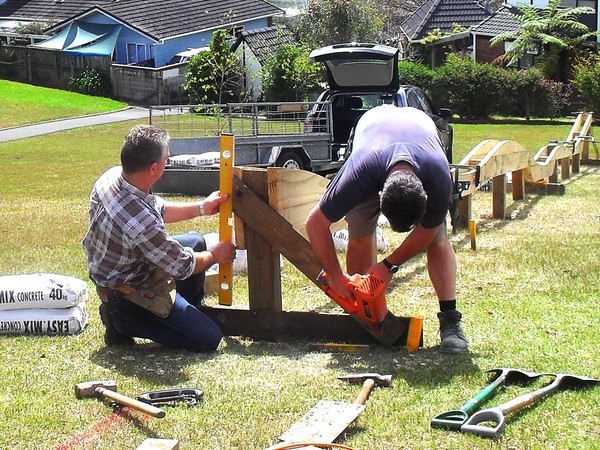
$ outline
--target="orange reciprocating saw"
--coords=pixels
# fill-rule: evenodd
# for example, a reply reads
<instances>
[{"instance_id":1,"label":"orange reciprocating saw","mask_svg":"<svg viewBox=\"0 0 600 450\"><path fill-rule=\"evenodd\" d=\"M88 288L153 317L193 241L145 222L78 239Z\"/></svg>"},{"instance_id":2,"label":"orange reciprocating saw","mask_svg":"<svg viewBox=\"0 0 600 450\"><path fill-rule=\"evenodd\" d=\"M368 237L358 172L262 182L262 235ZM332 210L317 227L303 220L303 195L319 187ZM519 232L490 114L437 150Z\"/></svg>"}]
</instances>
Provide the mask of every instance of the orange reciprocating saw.
<instances>
[{"instance_id":1,"label":"orange reciprocating saw","mask_svg":"<svg viewBox=\"0 0 600 450\"><path fill-rule=\"evenodd\" d=\"M356 274L351 276L348 282L348 288L354 293L355 301L350 301L335 294L331 289L327 281L327 274L322 270L318 278L323 282L321 286L325 293L338 304L348 313L355 316L371 328L376 327L383 322L388 313L385 297L385 284L382 279L372 274L364 275Z\"/></svg>"}]
</instances>

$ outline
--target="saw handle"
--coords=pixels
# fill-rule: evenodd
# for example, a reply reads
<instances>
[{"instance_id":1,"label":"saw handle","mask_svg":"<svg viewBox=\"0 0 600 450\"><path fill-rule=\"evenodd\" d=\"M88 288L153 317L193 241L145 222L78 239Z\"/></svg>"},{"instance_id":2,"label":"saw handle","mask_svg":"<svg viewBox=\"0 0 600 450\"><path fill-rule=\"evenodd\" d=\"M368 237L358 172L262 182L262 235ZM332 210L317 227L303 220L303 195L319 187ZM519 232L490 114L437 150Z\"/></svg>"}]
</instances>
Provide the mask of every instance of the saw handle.
<instances>
[{"instance_id":1,"label":"saw handle","mask_svg":"<svg viewBox=\"0 0 600 450\"><path fill-rule=\"evenodd\" d=\"M102 397L110 399L118 403L157 418L161 418L165 417L166 413L164 410L123 395L109 389L102 387L95 388L95 392Z\"/></svg>"},{"instance_id":2,"label":"saw handle","mask_svg":"<svg viewBox=\"0 0 600 450\"><path fill-rule=\"evenodd\" d=\"M375 385L375 381L371 378L367 378L364 382L361 389L358 394L354 404L359 405L363 405L366 401L369 396Z\"/></svg>"}]
</instances>

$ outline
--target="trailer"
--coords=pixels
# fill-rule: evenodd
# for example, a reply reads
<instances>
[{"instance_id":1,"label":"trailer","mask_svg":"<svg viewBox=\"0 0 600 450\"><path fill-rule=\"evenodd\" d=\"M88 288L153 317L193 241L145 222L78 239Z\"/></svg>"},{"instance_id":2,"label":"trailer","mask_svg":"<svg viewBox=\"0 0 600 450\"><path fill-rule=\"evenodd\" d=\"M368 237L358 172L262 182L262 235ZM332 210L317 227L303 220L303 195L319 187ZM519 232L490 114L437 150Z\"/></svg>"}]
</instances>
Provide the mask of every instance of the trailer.
<instances>
[{"instance_id":1,"label":"trailer","mask_svg":"<svg viewBox=\"0 0 600 450\"><path fill-rule=\"evenodd\" d=\"M349 132L345 134L334 133L336 125L332 117L330 102L294 102L276 103L259 102L255 103L233 103L221 105L183 105L151 106L149 123L166 129L171 136L170 157L162 177L154 186L153 190L158 193L193 195L206 195L219 188L219 142L221 134L232 134L235 138L234 166L243 167L282 167L305 170L324 175L335 173L343 164L348 144ZM310 120L318 110L319 126L315 128Z\"/></svg>"}]
</instances>

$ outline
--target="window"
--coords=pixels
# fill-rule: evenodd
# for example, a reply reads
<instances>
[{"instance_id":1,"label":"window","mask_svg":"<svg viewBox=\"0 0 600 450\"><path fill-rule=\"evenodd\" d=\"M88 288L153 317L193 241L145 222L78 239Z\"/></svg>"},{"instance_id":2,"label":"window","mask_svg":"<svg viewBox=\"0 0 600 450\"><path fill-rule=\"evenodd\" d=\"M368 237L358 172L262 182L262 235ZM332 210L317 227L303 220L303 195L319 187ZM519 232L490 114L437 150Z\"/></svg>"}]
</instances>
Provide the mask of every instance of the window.
<instances>
[{"instance_id":1,"label":"window","mask_svg":"<svg viewBox=\"0 0 600 450\"><path fill-rule=\"evenodd\" d=\"M137 63L143 61L147 59L146 54L146 46L143 44L127 43L127 63Z\"/></svg>"},{"instance_id":2,"label":"window","mask_svg":"<svg viewBox=\"0 0 600 450\"><path fill-rule=\"evenodd\" d=\"M238 38L244 30L244 26L243 25L239 25L233 27L228 30L227 30L230 36L231 36L234 38Z\"/></svg>"}]
</instances>

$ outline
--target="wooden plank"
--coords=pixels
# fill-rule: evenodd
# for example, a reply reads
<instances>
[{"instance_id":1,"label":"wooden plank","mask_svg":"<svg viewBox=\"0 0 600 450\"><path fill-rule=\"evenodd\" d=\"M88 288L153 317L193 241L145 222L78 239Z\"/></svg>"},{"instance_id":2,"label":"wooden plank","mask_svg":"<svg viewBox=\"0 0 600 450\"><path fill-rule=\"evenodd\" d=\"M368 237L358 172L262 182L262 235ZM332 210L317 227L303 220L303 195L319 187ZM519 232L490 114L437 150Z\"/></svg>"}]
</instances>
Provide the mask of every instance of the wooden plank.
<instances>
[{"instance_id":1,"label":"wooden plank","mask_svg":"<svg viewBox=\"0 0 600 450\"><path fill-rule=\"evenodd\" d=\"M220 195L229 195L229 199L221 204L219 208L219 238L220 242L232 243L233 219L232 204L233 176L232 172L234 157L234 140L233 135L227 135L223 134L220 139ZM224 305L232 305L233 277L233 263L219 263L219 277L218 292L219 304Z\"/></svg>"},{"instance_id":2,"label":"wooden plank","mask_svg":"<svg viewBox=\"0 0 600 450\"><path fill-rule=\"evenodd\" d=\"M480 160L500 141L496 140L487 139L482 141L473 148L461 161L458 165L467 165L476 164L480 161L476 161L475 163L470 162L473 160Z\"/></svg>"},{"instance_id":3,"label":"wooden plank","mask_svg":"<svg viewBox=\"0 0 600 450\"><path fill-rule=\"evenodd\" d=\"M282 310L280 254L273 249L267 237L263 236L250 226L245 228L245 237L247 252L249 307L253 310L278 310ZM267 172L263 169L245 169L241 171L243 182L256 194L256 201L263 204L267 201L268 193L268 187ZM256 211L259 221L261 215ZM244 220L244 216L239 217Z\"/></svg>"},{"instance_id":4,"label":"wooden plank","mask_svg":"<svg viewBox=\"0 0 600 450\"><path fill-rule=\"evenodd\" d=\"M505 220L506 195L506 179L505 175L499 175L493 178L493 217L495 218Z\"/></svg>"},{"instance_id":5,"label":"wooden plank","mask_svg":"<svg viewBox=\"0 0 600 450\"><path fill-rule=\"evenodd\" d=\"M307 237L304 223L308 214L321 198L330 180L317 174L307 171L273 167L267 169L267 173L269 188L269 205L290 223L302 236ZM346 221L342 219L331 227L332 232L347 227Z\"/></svg>"},{"instance_id":6,"label":"wooden plank","mask_svg":"<svg viewBox=\"0 0 600 450\"><path fill-rule=\"evenodd\" d=\"M530 166L532 161L528 151L519 144L513 141L499 141L488 153L479 164L481 167L481 180L485 180L493 178L500 175L504 175L510 172L523 169Z\"/></svg>"},{"instance_id":7,"label":"wooden plank","mask_svg":"<svg viewBox=\"0 0 600 450\"><path fill-rule=\"evenodd\" d=\"M513 200L522 200L525 198L525 194L523 170L520 170L512 172L512 194Z\"/></svg>"},{"instance_id":8,"label":"wooden plank","mask_svg":"<svg viewBox=\"0 0 600 450\"><path fill-rule=\"evenodd\" d=\"M306 341L363 344L380 343L348 314L331 314L311 312L291 311L261 311L245 310L217 307L202 307L201 311L209 316L220 328L225 336L242 336L257 340L288 342ZM406 345L406 341L410 318L399 317L398 320L404 330L399 339L394 346L402 347Z\"/></svg>"},{"instance_id":9,"label":"wooden plank","mask_svg":"<svg viewBox=\"0 0 600 450\"><path fill-rule=\"evenodd\" d=\"M234 227L236 248L241 249L246 249L245 230L245 226L243 220L234 214ZM241 179L242 175L242 170L238 167L233 167L233 177L237 177L237 178Z\"/></svg>"},{"instance_id":10,"label":"wooden plank","mask_svg":"<svg viewBox=\"0 0 600 450\"><path fill-rule=\"evenodd\" d=\"M460 197L458 206L460 218L459 223L456 228L459 230L467 229L469 225L472 215L472 201L473 195L466 195L468 196Z\"/></svg>"},{"instance_id":11,"label":"wooden plank","mask_svg":"<svg viewBox=\"0 0 600 450\"><path fill-rule=\"evenodd\" d=\"M246 223L246 235L250 228L262 235L270 243L274 250L282 254L314 283L318 285L317 278L322 268L315 255L309 242L293 228L291 224L284 219L272 208L264 202L247 186L239 178L234 178L233 210ZM244 172L251 169L243 169Z\"/></svg>"},{"instance_id":12,"label":"wooden plank","mask_svg":"<svg viewBox=\"0 0 600 450\"><path fill-rule=\"evenodd\" d=\"M570 157L568 158L564 158L560 160L561 168L561 180L565 180L570 178Z\"/></svg>"},{"instance_id":13,"label":"wooden plank","mask_svg":"<svg viewBox=\"0 0 600 450\"><path fill-rule=\"evenodd\" d=\"M148 438L143 441L135 450L179 450L179 440L168 439Z\"/></svg>"},{"instance_id":14,"label":"wooden plank","mask_svg":"<svg viewBox=\"0 0 600 450\"><path fill-rule=\"evenodd\" d=\"M555 175L557 160L570 157L572 153L571 149L567 146L554 143L541 147L534 156L532 164L528 167L524 169L524 175L527 181L533 182L550 178Z\"/></svg>"}]
</instances>

